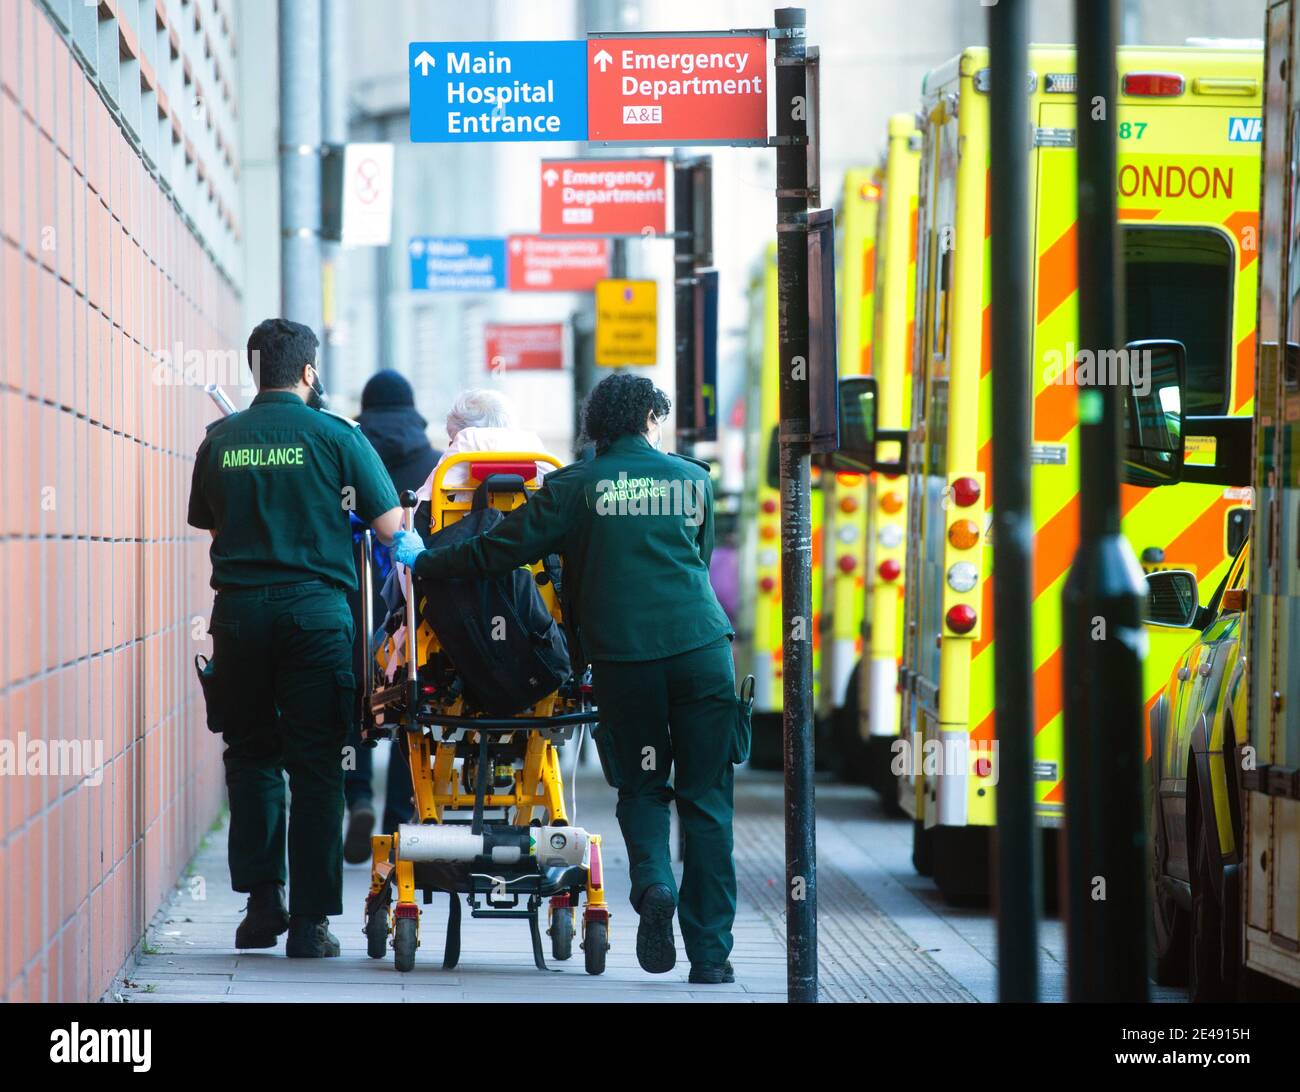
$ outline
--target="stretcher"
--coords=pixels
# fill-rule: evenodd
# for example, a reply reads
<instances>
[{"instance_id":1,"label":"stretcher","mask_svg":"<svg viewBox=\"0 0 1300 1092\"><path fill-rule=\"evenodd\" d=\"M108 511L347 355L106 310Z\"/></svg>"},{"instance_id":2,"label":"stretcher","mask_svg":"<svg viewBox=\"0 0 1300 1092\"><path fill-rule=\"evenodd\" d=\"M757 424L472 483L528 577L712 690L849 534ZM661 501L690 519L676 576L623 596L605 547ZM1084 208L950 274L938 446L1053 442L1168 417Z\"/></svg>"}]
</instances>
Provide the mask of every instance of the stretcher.
<instances>
[{"instance_id":1,"label":"stretcher","mask_svg":"<svg viewBox=\"0 0 1300 1092\"><path fill-rule=\"evenodd\" d=\"M384 958L391 944L397 971L411 971L420 942L421 912L417 892L428 906L437 891L449 895L442 967L451 970L459 961L463 896L473 918L527 919L536 967L546 971L539 914L545 902L552 958L571 959L579 907L582 911L580 944L588 974L603 974L610 938L610 915L604 892L600 836L573 825L564 797L559 751L597 719L583 665L574 664L574 674L558 690L515 717L490 717L471 707L435 634L421 615L421 581L406 579L400 630L386 634L375 655L365 654L362 740L392 739L408 758L415 815L396 831L372 837L372 878L363 913L369 957ZM428 504L428 531L436 533L469 513L474 491L483 490L488 504L505 512L518 508L541 483L537 463L558 467L558 461L544 453L455 453L437 467ZM368 536L363 546L362 615L367 633L375 633L371 574L373 543ZM529 567L547 608L558 621L562 615L552 575L541 562ZM416 529L416 496L408 491L401 497L407 530Z\"/></svg>"}]
</instances>

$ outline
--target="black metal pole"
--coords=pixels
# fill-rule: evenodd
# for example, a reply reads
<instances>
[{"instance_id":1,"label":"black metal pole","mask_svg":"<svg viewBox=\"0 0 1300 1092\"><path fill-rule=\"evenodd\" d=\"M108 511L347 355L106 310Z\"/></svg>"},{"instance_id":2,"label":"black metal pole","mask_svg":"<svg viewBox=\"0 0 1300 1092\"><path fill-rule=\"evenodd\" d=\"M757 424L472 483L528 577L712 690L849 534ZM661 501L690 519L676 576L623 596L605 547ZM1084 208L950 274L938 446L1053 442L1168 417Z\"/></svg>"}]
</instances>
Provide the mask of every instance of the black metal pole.
<instances>
[{"instance_id":1,"label":"black metal pole","mask_svg":"<svg viewBox=\"0 0 1300 1092\"><path fill-rule=\"evenodd\" d=\"M1075 1001L1147 1001L1148 991L1142 712L1143 586L1141 570L1120 528L1120 388L1100 376L1098 384L1079 390L1080 542L1063 592L1066 827L1068 858L1068 917L1069 995ZM1116 215L1116 0L1076 0L1077 62L1079 353L1123 350L1125 336L1118 301L1124 298Z\"/></svg>"},{"instance_id":2,"label":"black metal pole","mask_svg":"<svg viewBox=\"0 0 1300 1092\"><path fill-rule=\"evenodd\" d=\"M990 165L993 476L997 487L993 518L996 731L998 754L996 853L999 1000L1031 1002L1038 1000L1037 945L1040 889L1033 781L1032 566L1033 532L1030 461L1031 392L1029 279L1029 174L1028 17L1026 0L1003 0L989 9L991 146Z\"/></svg>"},{"instance_id":3,"label":"black metal pole","mask_svg":"<svg viewBox=\"0 0 1300 1092\"><path fill-rule=\"evenodd\" d=\"M806 216L808 205L808 106L804 8L781 8L775 12L776 172L777 199L780 468L782 555L783 740L784 744L788 1001L817 1002L816 882L812 652L813 642L809 392L808 385L809 326Z\"/></svg>"},{"instance_id":4,"label":"black metal pole","mask_svg":"<svg viewBox=\"0 0 1300 1092\"><path fill-rule=\"evenodd\" d=\"M689 456L692 452L696 427L695 352L694 288L695 282L694 210L695 206L694 184L695 178L694 160L678 156L673 162L675 366L676 381L675 404L676 450Z\"/></svg>"}]
</instances>

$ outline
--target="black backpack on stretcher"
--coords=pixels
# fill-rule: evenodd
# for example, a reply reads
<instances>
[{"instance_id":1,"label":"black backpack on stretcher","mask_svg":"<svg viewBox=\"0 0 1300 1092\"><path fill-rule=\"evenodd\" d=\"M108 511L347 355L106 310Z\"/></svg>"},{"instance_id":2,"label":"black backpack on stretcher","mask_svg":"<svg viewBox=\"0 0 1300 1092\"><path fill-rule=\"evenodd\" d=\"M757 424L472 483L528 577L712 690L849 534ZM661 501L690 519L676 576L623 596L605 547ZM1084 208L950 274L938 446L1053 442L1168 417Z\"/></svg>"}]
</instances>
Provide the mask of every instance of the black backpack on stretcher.
<instances>
[{"instance_id":1,"label":"black backpack on stretcher","mask_svg":"<svg viewBox=\"0 0 1300 1092\"><path fill-rule=\"evenodd\" d=\"M489 716L500 717L518 715L552 693L568 680L572 672L565 634L547 608L528 568L518 568L503 576L442 579L416 577L415 590L422 619L429 624L455 668L468 702ZM489 492L523 491L523 480L517 475L494 474L475 490L472 510L460 520L425 538L428 548L436 549L459 544L496 527L505 516L486 502ZM559 583L559 568L557 559L545 565L547 577ZM417 511L416 527L428 529L428 516Z\"/></svg>"}]
</instances>

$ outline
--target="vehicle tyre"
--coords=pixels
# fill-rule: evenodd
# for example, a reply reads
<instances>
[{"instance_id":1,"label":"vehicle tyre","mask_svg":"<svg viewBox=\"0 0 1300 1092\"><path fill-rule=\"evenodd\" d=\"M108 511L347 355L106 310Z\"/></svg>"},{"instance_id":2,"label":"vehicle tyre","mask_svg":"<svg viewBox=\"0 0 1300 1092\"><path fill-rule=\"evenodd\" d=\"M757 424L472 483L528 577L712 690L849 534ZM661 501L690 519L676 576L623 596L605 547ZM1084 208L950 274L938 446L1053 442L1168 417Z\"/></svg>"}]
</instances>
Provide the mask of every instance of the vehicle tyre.
<instances>
[{"instance_id":1,"label":"vehicle tyre","mask_svg":"<svg viewBox=\"0 0 1300 1092\"><path fill-rule=\"evenodd\" d=\"M604 921L591 921L586 924L585 936L583 943L585 967L587 973L591 975L603 975L606 965L606 953L609 947L608 934L608 923Z\"/></svg>"},{"instance_id":2,"label":"vehicle tyre","mask_svg":"<svg viewBox=\"0 0 1300 1092\"><path fill-rule=\"evenodd\" d=\"M906 814L899 802L899 777L893 770L894 758L893 745L898 737L884 736L874 736L868 741L870 774L867 782L878 795L883 812L888 816L897 817Z\"/></svg>"},{"instance_id":3,"label":"vehicle tyre","mask_svg":"<svg viewBox=\"0 0 1300 1092\"><path fill-rule=\"evenodd\" d=\"M1152 855L1150 892L1151 918L1151 947L1153 958L1153 979L1157 984L1165 986L1183 986L1187 984L1190 937L1190 919L1186 910L1160 883L1164 844L1158 808L1158 794L1153 791L1151 827L1152 835Z\"/></svg>"},{"instance_id":4,"label":"vehicle tyre","mask_svg":"<svg viewBox=\"0 0 1300 1092\"><path fill-rule=\"evenodd\" d=\"M1213 861L1206 831L1206 820L1198 801L1191 826L1190 863L1193 877L1188 968L1188 986L1192 1002L1218 1002L1235 1000L1239 963L1236 908L1223 905L1215 888L1216 869L1222 871L1222 861ZM1195 790L1191 778L1187 781L1189 795Z\"/></svg>"},{"instance_id":5,"label":"vehicle tyre","mask_svg":"<svg viewBox=\"0 0 1300 1092\"><path fill-rule=\"evenodd\" d=\"M969 907L988 905L990 888L989 873L989 854L990 828L981 826L950 827L940 826L932 829L933 849L933 877L946 901L954 906Z\"/></svg>"},{"instance_id":6,"label":"vehicle tyre","mask_svg":"<svg viewBox=\"0 0 1300 1092\"><path fill-rule=\"evenodd\" d=\"M367 955L373 959L382 959L386 953L388 945L388 933L387 906L379 905L368 915L365 927L365 933L367 940Z\"/></svg>"},{"instance_id":7,"label":"vehicle tyre","mask_svg":"<svg viewBox=\"0 0 1300 1092\"><path fill-rule=\"evenodd\" d=\"M396 970L400 972L408 972L413 969L415 961L415 952L417 945L417 931L418 923L415 918L399 918L395 923L393 938L394 961Z\"/></svg>"},{"instance_id":8,"label":"vehicle tyre","mask_svg":"<svg viewBox=\"0 0 1300 1092\"><path fill-rule=\"evenodd\" d=\"M912 844L912 861L915 871L921 876L931 876L933 872L933 832L925 828L923 820L917 819L913 821Z\"/></svg>"},{"instance_id":9,"label":"vehicle tyre","mask_svg":"<svg viewBox=\"0 0 1300 1092\"><path fill-rule=\"evenodd\" d=\"M553 911L549 930L553 958L558 961L566 961L572 957L572 947L575 929L574 920L575 911L573 907L559 907Z\"/></svg>"}]
</instances>

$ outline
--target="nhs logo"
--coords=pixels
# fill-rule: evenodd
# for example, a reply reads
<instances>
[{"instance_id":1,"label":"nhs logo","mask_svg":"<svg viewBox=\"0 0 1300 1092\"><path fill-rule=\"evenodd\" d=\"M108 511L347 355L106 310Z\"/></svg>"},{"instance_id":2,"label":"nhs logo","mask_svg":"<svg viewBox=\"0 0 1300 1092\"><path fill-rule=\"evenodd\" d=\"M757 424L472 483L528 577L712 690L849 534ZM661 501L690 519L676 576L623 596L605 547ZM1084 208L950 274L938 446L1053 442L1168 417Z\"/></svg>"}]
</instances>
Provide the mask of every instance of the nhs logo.
<instances>
[{"instance_id":1,"label":"nhs logo","mask_svg":"<svg viewBox=\"0 0 1300 1092\"><path fill-rule=\"evenodd\" d=\"M1228 140L1232 142L1260 142L1262 133L1262 119L1258 117L1229 117Z\"/></svg>"}]
</instances>

